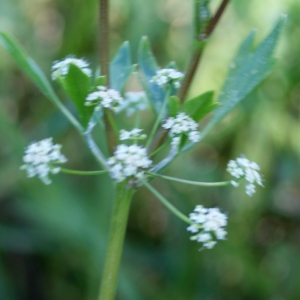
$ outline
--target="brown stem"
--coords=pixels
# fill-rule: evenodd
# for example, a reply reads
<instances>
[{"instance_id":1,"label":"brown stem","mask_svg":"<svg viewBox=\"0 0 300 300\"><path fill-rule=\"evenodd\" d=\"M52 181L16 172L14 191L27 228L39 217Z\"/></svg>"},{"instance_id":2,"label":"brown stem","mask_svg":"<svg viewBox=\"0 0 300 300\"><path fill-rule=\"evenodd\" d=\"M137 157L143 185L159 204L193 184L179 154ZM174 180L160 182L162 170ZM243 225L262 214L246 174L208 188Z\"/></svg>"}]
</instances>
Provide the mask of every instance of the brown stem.
<instances>
[{"instance_id":1,"label":"brown stem","mask_svg":"<svg viewBox=\"0 0 300 300\"><path fill-rule=\"evenodd\" d=\"M202 54L203 48L199 48L193 55L190 61L184 78L181 84L181 86L177 94L182 104L184 101L191 84L195 74L199 62Z\"/></svg>"},{"instance_id":2,"label":"brown stem","mask_svg":"<svg viewBox=\"0 0 300 300\"><path fill-rule=\"evenodd\" d=\"M205 31L206 36L208 37L213 31L220 19L226 7L230 0L223 0L223 1L219 7L215 15L208 25Z\"/></svg>"},{"instance_id":3,"label":"brown stem","mask_svg":"<svg viewBox=\"0 0 300 300\"><path fill-rule=\"evenodd\" d=\"M184 102L186 96L194 77L196 71L200 60L202 55L204 45L198 47L192 57L188 66L185 76L181 85L181 87L178 92L178 97L180 98L181 102ZM206 39L210 36L220 19L226 7L230 0L223 0L216 13L209 23L205 30L204 29L204 34L199 37L200 40Z\"/></svg>"},{"instance_id":4,"label":"brown stem","mask_svg":"<svg viewBox=\"0 0 300 300\"><path fill-rule=\"evenodd\" d=\"M108 88L110 84L109 79L109 21L109 0L100 0L99 11L99 47L100 63L101 75L106 76L106 85ZM112 130L111 124L110 124L108 115L109 111L106 109L104 109L104 121L106 129L106 136L108 144L109 151L111 154L117 142L117 138L115 134Z\"/></svg>"},{"instance_id":5,"label":"brown stem","mask_svg":"<svg viewBox=\"0 0 300 300\"><path fill-rule=\"evenodd\" d=\"M100 0L99 22L99 49L100 61L101 75L105 75L107 79L107 86L109 86L109 0Z\"/></svg>"},{"instance_id":6,"label":"brown stem","mask_svg":"<svg viewBox=\"0 0 300 300\"><path fill-rule=\"evenodd\" d=\"M190 61L186 72L180 88L177 94L182 103L183 103L185 99L192 82L200 60L202 55L205 42L204 40L208 38L212 33L214 29L218 23L224 11L230 0L223 0L216 13L209 23L205 30L203 34L198 38L202 44L198 46ZM167 135L167 131L159 131L152 144L149 149L156 149L161 146Z\"/></svg>"}]
</instances>

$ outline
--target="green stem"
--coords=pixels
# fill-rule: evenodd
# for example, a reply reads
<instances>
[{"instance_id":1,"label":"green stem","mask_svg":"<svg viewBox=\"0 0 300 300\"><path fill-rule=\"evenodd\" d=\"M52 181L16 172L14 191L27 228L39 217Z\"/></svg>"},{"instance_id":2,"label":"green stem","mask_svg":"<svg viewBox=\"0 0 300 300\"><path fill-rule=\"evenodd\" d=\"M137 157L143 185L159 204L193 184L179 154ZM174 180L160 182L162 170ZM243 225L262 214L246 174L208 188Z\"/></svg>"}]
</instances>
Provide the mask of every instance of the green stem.
<instances>
[{"instance_id":1,"label":"green stem","mask_svg":"<svg viewBox=\"0 0 300 300\"><path fill-rule=\"evenodd\" d=\"M231 185L231 181L215 182L201 182L186 180L168 176L155 173L147 172L146 173L153 176L162 178L168 180L182 183L199 186L208 186L206 187L215 186L224 186Z\"/></svg>"},{"instance_id":2,"label":"green stem","mask_svg":"<svg viewBox=\"0 0 300 300\"><path fill-rule=\"evenodd\" d=\"M134 191L126 187L126 183L117 184L116 191L116 196L115 201L113 207L113 211L111 221L109 238L106 255L100 291L99 300L113 300L115 296L119 266L122 252L123 244L126 228L130 205L132 196Z\"/></svg>"},{"instance_id":3,"label":"green stem","mask_svg":"<svg viewBox=\"0 0 300 300\"><path fill-rule=\"evenodd\" d=\"M146 144L146 148L148 148L150 145L154 137L160 123L163 115L165 111L166 106L168 102L170 91L170 89L168 89L166 93L164 101L159 113L157 117L153 126Z\"/></svg>"},{"instance_id":4,"label":"green stem","mask_svg":"<svg viewBox=\"0 0 300 300\"><path fill-rule=\"evenodd\" d=\"M189 224L191 224L192 223L190 219L185 215L181 212L174 206L165 198L154 188L148 183L145 181L140 179L141 183L147 187L161 202L161 203L166 207L174 214L183 221Z\"/></svg>"},{"instance_id":5,"label":"green stem","mask_svg":"<svg viewBox=\"0 0 300 300\"><path fill-rule=\"evenodd\" d=\"M101 151L98 147L93 138L90 131L87 131L83 133L83 136L86 142L92 153L97 160L103 168L107 170L108 168L106 163L106 159Z\"/></svg>"},{"instance_id":6,"label":"green stem","mask_svg":"<svg viewBox=\"0 0 300 300\"><path fill-rule=\"evenodd\" d=\"M67 174L78 175L99 175L108 173L108 171L107 170L93 171L85 171L73 170L69 169L61 168L60 172Z\"/></svg>"},{"instance_id":7,"label":"green stem","mask_svg":"<svg viewBox=\"0 0 300 300\"><path fill-rule=\"evenodd\" d=\"M158 148L152 152L149 156L150 157L154 156L155 155L169 144L166 142L163 144Z\"/></svg>"},{"instance_id":8,"label":"green stem","mask_svg":"<svg viewBox=\"0 0 300 300\"><path fill-rule=\"evenodd\" d=\"M119 136L119 131L116 123L115 122L114 118L110 110L109 109L105 109L105 112L107 116L108 122L109 120L110 125L112 128L116 137L118 138Z\"/></svg>"},{"instance_id":9,"label":"green stem","mask_svg":"<svg viewBox=\"0 0 300 300\"><path fill-rule=\"evenodd\" d=\"M134 72L134 74L136 77L136 78L140 84L146 95L147 100L149 107L149 109L150 107L155 114L156 112L156 111L152 102L150 99L151 99L151 94L146 84L144 79L142 77L139 72Z\"/></svg>"}]
</instances>

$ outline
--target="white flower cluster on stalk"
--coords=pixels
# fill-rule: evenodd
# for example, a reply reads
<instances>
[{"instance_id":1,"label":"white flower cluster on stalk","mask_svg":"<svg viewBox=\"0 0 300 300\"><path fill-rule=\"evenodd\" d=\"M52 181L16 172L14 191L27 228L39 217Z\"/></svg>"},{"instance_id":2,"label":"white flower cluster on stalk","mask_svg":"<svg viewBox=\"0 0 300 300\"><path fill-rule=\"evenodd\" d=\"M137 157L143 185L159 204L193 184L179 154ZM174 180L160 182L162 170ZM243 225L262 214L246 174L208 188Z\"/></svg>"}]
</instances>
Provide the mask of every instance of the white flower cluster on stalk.
<instances>
[{"instance_id":1,"label":"white flower cluster on stalk","mask_svg":"<svg viewBox=\"0 0 300 300\"><path fill-rule=\"evenodd\" d=\"M51 180L48 178L49 173L55 174L59 172L61 168L57 164L65 163L67 160L65 156L60 153L61 145L52 143L52 138L48 138L35 143L30 144L25 150L25 154L23 160L25 164L21 166L21 169L26 170L27 174L27 177L31 178L32 177L37 176L46 184L50 184Z\"/></svg>"},{"instance_id":2,"label":"white flower cluster on stalk","mask_svg":"<svg viewBox=\"0 0 300 300\"><path fill-rule=\"evenodd\" d=\"M92 76L92 72L90 68L89 67L89 63L87 62L83 59L78 59L72 56L69 56L64 59L59 61L54 61L52 67L52 80L56 80L56 78L62 76L66 76L68 73L70 64L74 64L75 65L83 71L86 75L90 77Z\"/></svg>"},{"instance_id":3,"label":"white flower cluster on stalk","mask_svg":"<svg viewBox=\"0 0 300 300\"><path fill-rule=\"evenodd\" d=\"M175 117L170 117L166 120L162 126L163 128L168 129L169 129L169 133L172 139L172 144L179 144L182 134L186 134L191 142L198 142L200 139L200 134L198 131L198 124L190 117L185 113L181 112L174 118Z\"/></svg>"},{"instance_id":4,"label":"white flower cluster on stalk","mask_svg":"<svg viewBox=\"0 0 300 300\"><path fill-rule=\"evenodd\" d=\"M148 158L146 149L144 147L136 145L130 145L130 146L123 144L119 144L114 152L114 156L108 159L107 163L109 167L110 174L113 179L118 182L121 182L128 178L133 178L138 179L144 177L144 171L150 167L153 162Z\"/></svg>"},{"instance_id":5,"label":"white flower cluster on stalk","mask_svg":"<svg viewBox=\"0 0 300 300\"><path fill-rule=\"evenodd\" d=\"M201 205L197 205L193 212L189 215L189 219L193 222L187 229L189 231L194 234L190 239L199 242L203 244L203 248L210 249L214 247L216 243L216 240L225 240L227 232L224 228L227 224L227 216L221 212L220 212L219 208L205 208Z\"/></svg>"},{"instance_id":6,"label":"white flower cluster on stalk","mask_svg":"<svg viewBox=\"0 0 300 300\"><path fill-rule=\"evenodd\" d=\"M127 131L123 129L120 131L120 135L119 139L122 140L142 140L146 138L147 136L146 134L142 134L140 133L144 130L143 129L135 128L130 131Z\"/></svg>"},{"instance_id":7,"label":"white flower cluster on stalk","mask_svg":"<svg viewBox=\"0 0 300 300\"><path fill-rule=\"evenodd\" d=\"M261 169L257 163L249 161L246 157L242 156L244 157L240 157L235 160L230 160L227 166L227 170L230 174L236 178L243 178L247 181L246 188L246 194L250 196L252 196L255 192L255 183L256 183L261 186L263 186L262 181L262 176L257 172ZM233 186L237 186L239 184L235 181L231 181L231 182Z\"/></svg>"},{"instance_id":8,"label":"white flower cluster on stalk","mask_svg":"<svg viewBox=\"0 0 300 300\"><path fill-rule=\"evenodd\" d=\"M138 111L141 111L146 109L149 107L147 97L145 93L146 92L140 91L142 92L136 92L130 91L132 92L126 92L125 94L125 98L123 103L120 107L118 111L119 112L125 110L127 116L131 116L133 114Z\"/></svg>"},{"instance_id":9,"label":"white flower cluster on stalk","mask_svg":"<svg viewBox=\"0 0 300 300\"><path fill-rule=\"evenodd\" d=\"M157 71L155 76L153 77L151 81L156 83L160 86L165 86L170 85L168 84L174 85L175 88L179 88L180 86L180 82L182 79L184 75L184 74L174 69L170 68L166 68Z\"/></svg>"},{"instance_id":10,"label":"white flower cluster on stalk","mask_svg":"<svg viewBox=\"0 0 300 300\"><path fill-rule=\"evenodd\" d=\"M123 97L120 94L117 90L111 89L106 88L108 87L102 86L97 86L98 90L89 94L86 99L85 105L88 106L96 106L94 110L100 110L102 107L110 109L114 111L115 113L120 108L124 101Z\"/></svg>"}]
</instances>

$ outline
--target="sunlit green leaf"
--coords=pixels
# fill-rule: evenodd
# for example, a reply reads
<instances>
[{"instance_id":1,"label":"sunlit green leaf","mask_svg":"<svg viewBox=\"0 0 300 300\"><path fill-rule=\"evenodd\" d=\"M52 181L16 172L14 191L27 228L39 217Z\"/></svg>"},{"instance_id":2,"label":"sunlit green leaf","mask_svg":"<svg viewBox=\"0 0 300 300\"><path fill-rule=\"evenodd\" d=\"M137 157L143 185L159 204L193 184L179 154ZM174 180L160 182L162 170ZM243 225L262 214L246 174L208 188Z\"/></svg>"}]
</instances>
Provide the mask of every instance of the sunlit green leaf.
<instances>
[{"instance_id":1,"label":"sunlit green leaf","mask_svg":"<svg viewBox=\"0 0 300 300\"><path fill-rule=\"evenodd\" d=\"M216 124L222 119L261 82L271 71L276 61L272 56L286 17L282 17L269 35L257 48L254 53L251 53L251 49L255 33L253 30L242 44L236 56L232 62L231 67L219 96L218 101L222 105L215 110L211 119L203 131L203 136Z\"/></svg>"},{"instance_id":2,"label":"sunlit green leaf","mask_svg":"<svg viewBox=\"0 0 300 300\"><path fill-rule=\"evenodd\" d=\"M152 106L156 112L159 112L165 98L165 91L159 86L155 83L150 81L156 74L156 72L159 68L150 48L149 42L147 37L143 37L140 42L138 54L138 64L143 76L144 80L144 85L150 98Z\"/></svg>"},{"instance_id":3,"label":"sunlit green leaf","mask_svg":"<svg viewBox=\"0 0 300 300\"><path fill-rule=\"evenodd\" d=\"M213 97L214 93L213 91L209 91L205 93L198 96L185 101L183 107L185 112L190 116L197 122L214 109L219 106L219 103L213 103Z\"/></svg>"},{"instance_id":4,"label":"sunlit green leaf","mask_svg":"<svg viewBox=\"0 0 300 300\"><path fill-rule=\"evenodd\" d=\"M127 81L133 70L133 67L131 62L130 51L130 46L128 41L125 41L119 50L115 57L112 61L110 65L110 86L114 89L119 90L117 91L122 91Z\"/></svg>"},{"instance_id":5,"label":"sunlit green leaf","mask_svg":"<svg viewBox=\"0 0 300 300\"><path fill-rule=\"evenodd\" d=\"M86 127L88 123L93 111L93 107L88 107L84 105L85 101L90 89L91 83L90 77L87 76L80 68L73 64L69 66L68 74L63 78L61 78L60 82L70 99L76 107L79 117L83 126Z\"/></svg>"}]
</instances>

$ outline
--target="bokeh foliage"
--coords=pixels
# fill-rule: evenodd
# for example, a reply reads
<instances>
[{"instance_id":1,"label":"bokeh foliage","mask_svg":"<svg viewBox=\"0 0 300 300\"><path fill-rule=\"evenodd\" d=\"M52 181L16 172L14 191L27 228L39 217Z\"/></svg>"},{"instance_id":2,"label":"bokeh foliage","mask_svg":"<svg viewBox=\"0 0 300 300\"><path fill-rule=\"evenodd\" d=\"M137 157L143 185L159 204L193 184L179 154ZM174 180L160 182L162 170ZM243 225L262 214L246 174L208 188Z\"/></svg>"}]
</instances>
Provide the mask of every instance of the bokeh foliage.
<instances>
[{"instance_id":1,"label":"bokeh foliage","mask_svg":"<svg viewBox=\"0 0 300 300\"><path fill-rule=\"evenodd\" d=\"M241 1L233 0L210 40L191 90L191 97L210 90L219 91L237 47L252 28L258 28L256 44L268 33L281 13L288 14L288 21L276 54L280 58L272 74L195 148L185 153L166 169L166 174L194 180L218 180L227 178L225 167L228 160L244 153L249 159L260 163L265 179L265 188L260 190L251 198L245 195L243 189L189 187L157 180L153 183L169 199L184 212L189 213L198 202L208 206L219 206L229 214L228 241L219 243L212 251L198 252L196 244L190 241L184 224L168 213L155 198L143 189L136 194L132 205L122 266L118 299L250 299L298 299L300 274L300 173L299 169L300 149L299 101L300 97L300 3L296 0ZM112 197L111 180L107 177L72 177L65 175L58 175L51 186L45 186L36 179L27 179L19 169L24 148L30 141L52 136L56 142L63 144L63 152L69 159L68 168L94 170L97 165L78 136L63 117L16 66L9 56L0 48L0 180L0 294L3 299L96 299L100 276ZM88 58L96 69L97 60L97 1L27 0L1 0L0 5L0 27L13 33L50 78L51 62L71 53ZM132 62L137 63L137 49L141 36L147 35L159 64L164 67L173 59L183 71L192 52L192 0L123 1L113 0L111 10L111 58L125 39L131 42ZM133 78L128 85L128 90L139 90L138 84ZM61 99L67 99L58 86L53 84ZM151 118L146 113L143 118L146 127ZM212 10L220 2L216 0L212 2ZM99 144L104 132L98 132Z\"/></svg>"}]
</instances>

